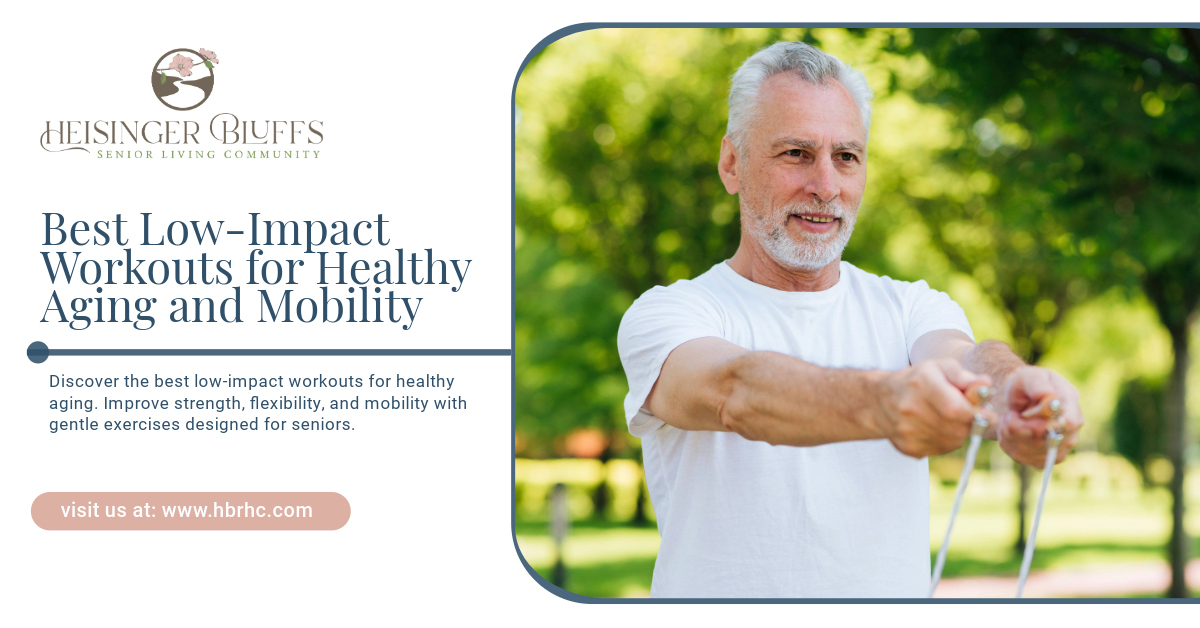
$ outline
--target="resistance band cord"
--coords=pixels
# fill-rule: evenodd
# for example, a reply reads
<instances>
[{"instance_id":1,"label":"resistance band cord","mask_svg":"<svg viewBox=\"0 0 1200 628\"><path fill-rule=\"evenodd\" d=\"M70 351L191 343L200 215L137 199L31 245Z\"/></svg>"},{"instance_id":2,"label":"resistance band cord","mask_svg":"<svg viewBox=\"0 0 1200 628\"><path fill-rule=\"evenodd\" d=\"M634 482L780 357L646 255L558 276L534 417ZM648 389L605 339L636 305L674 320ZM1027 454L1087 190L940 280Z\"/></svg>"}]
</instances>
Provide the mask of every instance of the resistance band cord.
<instances>
[{"instance_id":1,"label":"resistance band cord","mask_svg":"<svg viewBox=\"0 0 1200 628\"><path fill-rule=\"evenodd\" d=\"M1052 416L1050 426L1047 433L1047 453L1039 496L1031 526L1030 533L1025 548L1019 575L1016 597L1021 599L1031 565L1035 547L1039 523L1050 478L1056 461L1058 448L1064 435L1058 422L1061 411L1061 404L1058 399L1050 400L1049 409Z\"/></svg>"},{"instance_id":2,"label":"resistance band cord","mask_svg":"<svg viewBox=\"0 0 1200 628\"><path fill-rule=\"evenodd\" d=\"M989 424L982 412L976 412L972 426L969 442L961 474L957 486L953 505L944 539L939 549L933 571L931 586L928 597L932 598L940 581L944 567L952 532L955 522L969 478L974 466L983 435ZM982 407L986 407L987 401L991 395L991 389L983 385L975 393Z\"/></svg>"},{"instance_id":3,"label":"resistance band cord","mask_svg":"<svg viewBox=\"0 0 1200 628\"><path fill-rule=\"evenodd\" d=\"M1056 461L1058 448L1064 436L1060 422L1061 402L1057 399L1047 399L1024 416L1047 416L1049 423L1047 435L1047 452L1040 492L1023 558L1018 581L1017 598L1022 597L1035 549L1037 532L1051 475ZM982 412L976 412L963 467L958 483L946 533L938 552L933 571L929 597L933 597L942 575L953 529L960 506L988 423ZM981 387L968 397L978 397L978 407L991 408L986 404L992 393L990 388Z\"/></svg>"}]
</instances>

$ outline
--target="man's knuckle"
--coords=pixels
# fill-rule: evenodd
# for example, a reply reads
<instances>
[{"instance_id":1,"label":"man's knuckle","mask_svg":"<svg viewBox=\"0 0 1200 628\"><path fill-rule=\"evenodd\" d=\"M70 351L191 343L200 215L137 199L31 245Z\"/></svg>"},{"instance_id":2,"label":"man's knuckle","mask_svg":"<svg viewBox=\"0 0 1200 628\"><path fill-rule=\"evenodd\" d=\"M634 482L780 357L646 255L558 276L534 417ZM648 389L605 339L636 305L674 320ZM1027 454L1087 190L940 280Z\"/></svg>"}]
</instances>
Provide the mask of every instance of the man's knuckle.
<instances>
[{"instance_id":1,"label":"man's knuckle","mask_svg":"<svg viewBox=\"0 0 1200 628\"><path fill-rule=\"evenodd\" d=\"M953 422L959 422L964 419L964 413L961 411L961 407L952 399L945 397L940 397L934 404L934 409L940 416ZM971 417L965 417L968 419Z\"/></svg>"},{"instance_id":2,"label":"man's knuckle","mask_svg":"<svg viewBox=\"0 0 1200 628\"><path fill-rule=\"evenodd\" d=\"M900 434L898 434L892 438L892 442L895 448L902 453L909 456L913 456L917 452L918 446L914 440Z\"/></svg>"}]
</instances>

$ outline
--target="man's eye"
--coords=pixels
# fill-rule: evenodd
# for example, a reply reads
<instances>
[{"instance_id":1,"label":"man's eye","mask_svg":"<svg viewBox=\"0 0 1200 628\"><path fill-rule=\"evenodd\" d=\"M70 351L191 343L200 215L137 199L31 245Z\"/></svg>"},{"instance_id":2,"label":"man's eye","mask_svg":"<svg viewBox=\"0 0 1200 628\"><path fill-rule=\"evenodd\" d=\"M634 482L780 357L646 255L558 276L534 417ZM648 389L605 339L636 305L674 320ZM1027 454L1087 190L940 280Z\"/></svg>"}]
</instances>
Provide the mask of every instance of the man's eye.
<instances>
[{"instance_id":1,"label":"man's eye","mask_svg":"<svg viewBox=\"0 0 1200 628\"><path fill-rule=\"evenodd\" d=\"M842 153L838 155L842 161L850 161L858 159L854 154L850 153Z\"/></svg>"},{"instance_id":2,"label":"man's eye","mask_svg":"<svg viewBox=\"0 0 1200 628\"><path fill-rule=\"evenodd\" d=\"M804 154L803 150L799 149L792 149L785 152L788 156L797 157L802 157Z\"/></svg>"}]
</instances>

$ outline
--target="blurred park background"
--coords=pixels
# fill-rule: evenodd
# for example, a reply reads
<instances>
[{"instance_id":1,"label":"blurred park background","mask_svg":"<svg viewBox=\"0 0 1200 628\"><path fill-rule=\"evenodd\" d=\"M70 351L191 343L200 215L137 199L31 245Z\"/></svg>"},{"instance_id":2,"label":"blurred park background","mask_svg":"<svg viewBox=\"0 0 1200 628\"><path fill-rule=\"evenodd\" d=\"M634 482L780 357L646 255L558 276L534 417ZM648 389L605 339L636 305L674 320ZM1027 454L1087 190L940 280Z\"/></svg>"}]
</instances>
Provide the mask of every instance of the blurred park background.
<instances>
[{"instance_id":1,"label":"blurred park background","mask_svg":"<svg viewBox=\"0 0 1200 628\"><path fill-rule=\"evenodd\" d=\"M1183 597L1200 591L1200 561L1194 539L1200 532L1200 368L1189 368L1189 351L1200 350L1200 34L1187 29L603 29L577 33L551 44L529 62L516 87L516 537L524 557L547 579L563 578L568 591L599 597L647 595L659 539L642 477L639 440L626 432L621 402L628 389L614 342L621 315L648 288L695 276L733 254L739 237L737 197L726 195L714 168L726 123L728 78L748 55L778 40L806 40L863 71L876 93L869 146L867 191L845 259L870 272L910 281L921 279L951 295L966 311L978 338L1007 341L1029 361L1058 370L1079 388L1088 422L1076 453L1054 471L1027 596ZM956 528L941 595L1011 597L1040 473L1014 464L991 443L985 443ZM931 555L939 548L962 459L962 451L931 460ZM560 557L551 533L551 494L559 483L571 522Z\"/></svg>"}]
</instances>

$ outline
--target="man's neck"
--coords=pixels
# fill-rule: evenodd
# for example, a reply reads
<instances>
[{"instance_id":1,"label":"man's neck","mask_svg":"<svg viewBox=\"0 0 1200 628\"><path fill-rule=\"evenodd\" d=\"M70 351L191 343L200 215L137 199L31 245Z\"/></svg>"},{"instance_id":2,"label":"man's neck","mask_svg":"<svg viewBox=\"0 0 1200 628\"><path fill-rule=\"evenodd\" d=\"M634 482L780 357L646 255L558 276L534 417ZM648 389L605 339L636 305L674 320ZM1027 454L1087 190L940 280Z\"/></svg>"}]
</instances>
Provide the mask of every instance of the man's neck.
<instances>
[{"instance_id":1,"label":"man's neck","mask_svg":"<svg viewBox=\"0 0 1200 628\"><path fill-rule=\"evenodd\" d=\"M751 281L777 290L793 292L813 292L827 290L836 285L840 277L840 256L824 267L815 271L795 270L784 267L773 259L761 248L743 240L734 256L728 262L729 266L740 275Z\"/></svg>"}]
</instances>

